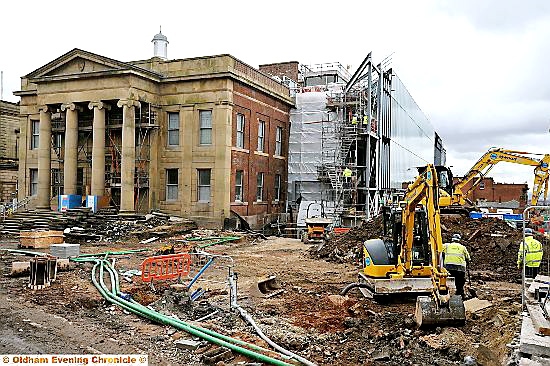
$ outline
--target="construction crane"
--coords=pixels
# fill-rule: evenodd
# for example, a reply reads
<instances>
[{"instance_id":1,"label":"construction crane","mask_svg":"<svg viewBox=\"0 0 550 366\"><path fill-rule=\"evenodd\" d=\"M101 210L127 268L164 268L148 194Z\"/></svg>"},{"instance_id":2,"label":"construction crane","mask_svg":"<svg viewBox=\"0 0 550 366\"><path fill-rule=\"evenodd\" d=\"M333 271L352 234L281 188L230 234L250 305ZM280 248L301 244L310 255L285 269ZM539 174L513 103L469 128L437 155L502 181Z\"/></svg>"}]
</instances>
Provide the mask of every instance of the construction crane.
<instances>
[{"instance_id":1,"label":"construction crane","mask_svg":"<svg viewBox=\"0 0 550 366\"><path fill-rule=\"evenodd\" d=\"M455 206L464 206L468 203L474 205L468 198L468 197L493 167L500 162L505 162L530 166L534 166L534 179L533 192L530 204L535 206L544 189L544 199L546 200L548 190L550 154L536 154L525 152L496 148L492 148L488 150L456 184L452 185L452 175L449 171L450 186L442 185L442 189L439 204L442 207ZM534 158L527 155L543 155L541 159ZM472 185L467 190L466 187L472 181Z\"/></svg>"},{"instance_id":2,"label":"construction crane","mask_svg":"<svg viewBox=\"0 0 550 366\"><path fill-rule=\"evenodd\" d=\"M448 279L449 274L443 266L443 247L440 222L438 177L444 173L451 173L447 167L429 165L419 170L420 174L413 183L409 185L404 198L399 207L383 207L384 234L382 238L366 240L363 246L363 268L359 274L359 282L347 286L342 292L343 295L353 287L359 287L365 295L380 300L390 296L417 295L429 295L417 297L415 317L419 326L460 325L465 324L465 311L461 295L451 295L450 288L454 287L454 282Z\"/></svg>"}]
</instances>

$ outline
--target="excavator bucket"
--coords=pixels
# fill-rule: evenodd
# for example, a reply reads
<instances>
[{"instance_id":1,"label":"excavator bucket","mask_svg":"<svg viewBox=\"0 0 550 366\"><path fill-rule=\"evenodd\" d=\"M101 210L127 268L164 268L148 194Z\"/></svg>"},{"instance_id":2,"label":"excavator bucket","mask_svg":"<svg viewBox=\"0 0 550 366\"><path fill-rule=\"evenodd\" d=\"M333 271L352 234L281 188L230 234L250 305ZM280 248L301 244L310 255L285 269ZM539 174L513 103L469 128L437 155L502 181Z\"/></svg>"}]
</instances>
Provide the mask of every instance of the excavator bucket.
<instances>
[{"instance_id":1,"label":"excavator bucket","mask_svg":"<svg viewBox=\"0 0 550 366\"><path fill-rule=\"evenodd\" d=\"M275 275L258 280L255 284L252 285L251 292L252 295L258 297L269 298L278 295L284 291L279 284Z\"/></svg>"},{"instance_id":2,"label":"excavator bucket","mask_svg":"<svg viewBox=\"0 0 550 366\"><path fill-rule=\"evenodd\" d=\"M465 308L461 296L457 295L452 295L445 306L438 306L431 296L421 296L417 297L416 310L415 315L417 324L421 328L441 326L460 326L465 324Z\"/></svg>"}]
</instances>

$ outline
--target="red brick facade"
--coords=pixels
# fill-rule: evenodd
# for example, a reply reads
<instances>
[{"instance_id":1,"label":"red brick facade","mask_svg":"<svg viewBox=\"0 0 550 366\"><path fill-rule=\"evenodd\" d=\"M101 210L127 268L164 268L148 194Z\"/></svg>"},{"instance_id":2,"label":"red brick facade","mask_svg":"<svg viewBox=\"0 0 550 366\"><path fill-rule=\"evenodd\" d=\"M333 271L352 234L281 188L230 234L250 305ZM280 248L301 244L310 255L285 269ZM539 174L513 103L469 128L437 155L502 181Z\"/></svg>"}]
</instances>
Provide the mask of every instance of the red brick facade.
<instances>
[{"instance_id":1,"label":"red brick facade","mask_svg":"<svg viewBox=\"0 0 550 366\"><path fill-rule=\"evenodd\" d=\"M296 82L298 82L298 69L299 63L296 61L289 61L291 62L286 62L270 64L260 65L259 70L270 75L280 77L285 76L291 79Z\"/></svg>"},{"instance_id":2,"label":"red brick facade","mask_svg":"<svg viewBox=\"0 0 550 366\"><path fill-rule=\"evenodd\" d=\"M289 121L289 115L290 107L264 94L254 90L236 81L234 85L233 108L232 166L231 189L231 209L247 219L252 226L262 226L261 218L272 219L273 214L284 212L287 193L287 172ZM244 141L244 148L237 148L237 114L242 114L245 118ZM243 173L243 197L242 202L235 202L236 174L240 169ZM264 152L258 152L258 132L260 120L265 122ZM257 178L259 173L264 173L263 200L257 201ZM282 127L281 156L275 156L277 127ZM275 181L278 174L280 178L280 197L278 202L275 198Z\"/></svg>"},{"instance_id":3,"label":"red brick facade","mask_svg":"<svg viewBox=\"0 0 550 366\"><path fill-rule=\"evenodd\" d=\"M474 202L478 200L484 200L494 202L505 202L515 200L519 202L521 207L525 207L527 203L527 197L528 185L525 183L521 184L505 183L496 183L493 178L488 177L483 179L468 197L468 198ZM467 191L471 187L473 182L471 182L464 187L463 192Z\"/></svg>"}]
</instances>

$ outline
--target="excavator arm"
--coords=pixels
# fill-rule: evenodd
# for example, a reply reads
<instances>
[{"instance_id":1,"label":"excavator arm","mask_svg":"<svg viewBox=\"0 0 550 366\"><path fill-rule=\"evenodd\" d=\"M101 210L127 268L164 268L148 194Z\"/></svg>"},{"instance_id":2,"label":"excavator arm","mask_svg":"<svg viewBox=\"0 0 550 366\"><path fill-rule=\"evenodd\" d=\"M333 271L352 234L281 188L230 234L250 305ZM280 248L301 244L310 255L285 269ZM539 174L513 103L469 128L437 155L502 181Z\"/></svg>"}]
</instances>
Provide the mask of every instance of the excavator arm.
<instances>
[{"instance_id":1,"label":"excavator arm","mask_svg":"<svg viewBox=\"0 0 550 366\"><path fill-rule=\"evenodd\" d=\"M472 204L468 197L495 165L500 162L506 162L523 165L534 166L534 174L535 176L531 204L535 206L544 189L544 199L547 198L548 189L550 154L545 154L542 159L533 158L527 155L537 155L532 153L496 148L492 148L483 155L465 175L459 182L454 185L452 195L441 196L439 202L441 206L461 205L462 206L468 203ZM472 183L469 188L465 188L470 182Z\"/></svg>"},{"instance_id":2,"label":"excavator arm","mask_svg":"<svg viewBox=\"0 0 550 366\"><path fill-rule=\"evenodd\" d=\"M433 295L434 299L439 305L448 302L448 289L446 281L448 275L447 271L443 268L442 258L443 246L441 232L438 191L439 193L438 177L438 173L433 165L427 165L413 183L409 186L402 205L403 210L402 213L403 246L400 261L404 268L405 273L411 273L413 260L412 256L412 252L414 237L414 224L416 208L420 203L424 204L427 214L428 234L428 242L431 253L431 267L433 287Z\"/></svg>"},{"instance_id":3,"label":"excavator arm","mask_svg":"<svg viewBox=\"0 0 550 366\"><path fill-rule=\"evenodd\" d=\"M464 305L460 296L450 296L448 274L443 265L443 246L441 232L439 201L439 177L450 173L450 169L440 166L429 165L419 168L419 176L409 185L404 198L400 203L401 210L395 210L386 216L391 220L392 231L389 239L385 229L385 238L367 239L363 245L363 267L360 279L373 297L394 294L411 294L415 293L430 294L429 296L418 296L416 308L416 320L419 326L462 325L465 321Z\"/></svg>"}]
</instances>

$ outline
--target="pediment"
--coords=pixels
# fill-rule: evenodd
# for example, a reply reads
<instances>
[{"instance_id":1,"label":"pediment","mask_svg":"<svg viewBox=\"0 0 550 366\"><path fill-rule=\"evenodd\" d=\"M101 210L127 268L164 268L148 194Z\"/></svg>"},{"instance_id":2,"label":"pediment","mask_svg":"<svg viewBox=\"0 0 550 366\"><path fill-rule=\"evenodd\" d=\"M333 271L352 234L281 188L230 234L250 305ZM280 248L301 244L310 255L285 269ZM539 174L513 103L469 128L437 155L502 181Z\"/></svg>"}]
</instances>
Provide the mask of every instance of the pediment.
<instances>
[{"instance_id":1,"label":"pediment","mask_svg":"<svg viewBox=\"0 0 550 366\"><path fill-rule=\"evenodd\" d=\"M120 67L115 67L97 62L88 58L82 57L75 57L75 58L64 63L41 76L53 76L70 75L74 74L96 72L101 71L116 70L120 70Z\"/></svg>"},{"instance_id":2,"label":"pediment","mask_svg":"<svg viewBox=\"0 0 550 366\"><path fill-rule=\"evenodd\" d=\"M78 49L74 49L27 75L27 77L32 78L53 77L57 76L82 74L106 71L126 70L132 68L132 65L102 56Z\"/></svg>"}]
</instances>

